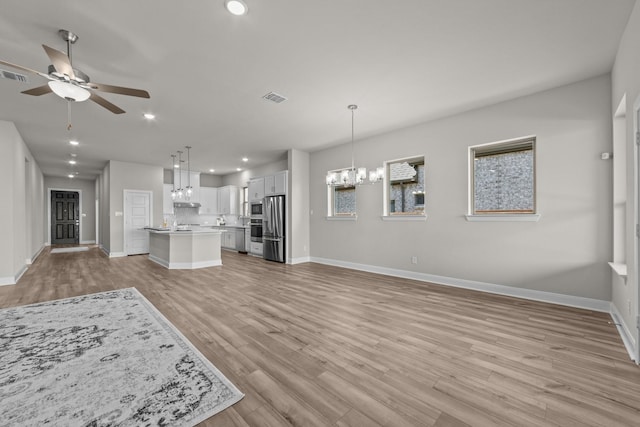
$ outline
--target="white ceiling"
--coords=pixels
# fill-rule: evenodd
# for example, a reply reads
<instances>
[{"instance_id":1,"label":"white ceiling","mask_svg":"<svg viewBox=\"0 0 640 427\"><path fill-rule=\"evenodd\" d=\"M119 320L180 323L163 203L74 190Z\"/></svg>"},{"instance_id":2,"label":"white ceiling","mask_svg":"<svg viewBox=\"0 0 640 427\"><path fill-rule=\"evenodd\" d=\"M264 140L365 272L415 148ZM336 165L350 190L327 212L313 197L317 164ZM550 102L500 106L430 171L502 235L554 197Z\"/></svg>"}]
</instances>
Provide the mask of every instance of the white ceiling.
<instances>
[{"instance_id":1,"label":"white ceiling","mask_svg":"<svg viewBox=\"0 0 640 427\"><path fill-rule=\"evenodd\" d=\"M69 174L69 152L77 152L79 178L93 179L110 159L171 167L170 153L190 144L192 169L205 172L214 167L217 175L235 172L236 167L252 167L280 159L288 148L312 151L350 141L350 116L347 104L359 104L354 125L357 139L610 72L620 38L635 0L246 0L250 14L240 18L225 11L222 0L203 1L115 0L96 2L2 0L0 19L0 59L45 72L49 63L42 44L66 51L66 44L57 34L58 29L72 30L81 37L73 47L73 64L97 82L148 90L150 100L106 93L102 96L127 111L118 116L89 101L72 105L72 135L82 143L75 151L67 144L67 102L50 93L36 98L19 92L46 83L43 78L30 74L28 84L0 78L0 119L13 121L45 174L59 176ZM260 98L271 90L290 98L279 105ZM154 122L145 121L141 115L149 110L158 116ZM242 155L251 158L247 166L241 163Z\"/></svg>"}]
</instances>

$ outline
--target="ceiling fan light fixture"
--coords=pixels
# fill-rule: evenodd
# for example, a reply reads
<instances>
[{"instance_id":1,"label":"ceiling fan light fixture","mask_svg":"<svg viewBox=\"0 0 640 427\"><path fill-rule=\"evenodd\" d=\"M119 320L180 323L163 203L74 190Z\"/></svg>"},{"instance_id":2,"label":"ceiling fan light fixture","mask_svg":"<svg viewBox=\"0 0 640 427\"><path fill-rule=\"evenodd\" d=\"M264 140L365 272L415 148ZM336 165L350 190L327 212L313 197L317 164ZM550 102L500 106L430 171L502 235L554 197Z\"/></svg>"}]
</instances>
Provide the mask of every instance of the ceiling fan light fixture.
<instances>
[{"instance_id":1,"label":"ceiling fan light fixture","mask_svg":"<svg viewBox=\"0 0 640 427\"><path fill-rule=\"evenodd\" d=\"M232 14L238 16L246 15L248 11L247 5L241 0L225 0L225 8Z\"/></svg>"},{"instance_id":2,"label":"ceiling fan light fixture","mask_svg":"<svg viewBox=\"0 0 640 427\"><path fill-rule=\"evenodd\" d=\"M68 101L81 102L87 100L91 95L89 91L73 84L54 80L47 83L54 93L60 97Z\"/></svg>"}]
</instances>

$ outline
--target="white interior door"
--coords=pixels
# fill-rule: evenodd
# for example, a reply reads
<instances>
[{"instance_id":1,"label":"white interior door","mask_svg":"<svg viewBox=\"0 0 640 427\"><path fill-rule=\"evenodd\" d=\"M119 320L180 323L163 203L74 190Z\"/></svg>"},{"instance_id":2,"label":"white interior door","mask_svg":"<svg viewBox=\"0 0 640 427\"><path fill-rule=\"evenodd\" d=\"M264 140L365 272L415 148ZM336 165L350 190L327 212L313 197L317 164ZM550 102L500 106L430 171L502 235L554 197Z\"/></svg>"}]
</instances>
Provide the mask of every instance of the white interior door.
<instances>
[{"instance_id":1,"label":"white interior door","mask_svg":"<svg viewBox=\"0 0 640 427\"><path fill-rule=\"evenodd\" d=\"M124 222L125 250L126 255L132 255L149 253L149 239L148 232L142 228L151 225L151 193L138 191L125 191L125 204L124 208L125 214Z\"/></svg>"}]
</instances>

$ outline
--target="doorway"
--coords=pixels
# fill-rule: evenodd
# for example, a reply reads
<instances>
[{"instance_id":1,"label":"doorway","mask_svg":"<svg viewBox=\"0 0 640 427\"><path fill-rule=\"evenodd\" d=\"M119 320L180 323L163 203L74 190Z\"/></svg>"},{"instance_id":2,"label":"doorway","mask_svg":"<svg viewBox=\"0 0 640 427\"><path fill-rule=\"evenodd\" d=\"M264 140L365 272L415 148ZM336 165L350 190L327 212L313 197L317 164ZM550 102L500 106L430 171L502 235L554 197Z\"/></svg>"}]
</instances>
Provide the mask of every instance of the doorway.
<instances>
[{"instance_id":1,"label":"doorway","mask_svg":"<svg viewBox=\"0 0 640 427\"><path fill-rule=\"evenodd\" d=\"M79 244L80 220L80 197L79 192L51 190L51 244Z\"/></svg>"},{"instance_id":2,"label":"doorway","mask_svg":"<svg viewBox=\"0 0 640 427\"><path fill-rule=\"evenodd\" d=\"M138 191L124 190L124 249L126 255L136 255L149 253L149 239L148 232L143 228L151 225L152 220L151 215L151 201L152 193L147 191Z\"/></svg>"}]
</instances>

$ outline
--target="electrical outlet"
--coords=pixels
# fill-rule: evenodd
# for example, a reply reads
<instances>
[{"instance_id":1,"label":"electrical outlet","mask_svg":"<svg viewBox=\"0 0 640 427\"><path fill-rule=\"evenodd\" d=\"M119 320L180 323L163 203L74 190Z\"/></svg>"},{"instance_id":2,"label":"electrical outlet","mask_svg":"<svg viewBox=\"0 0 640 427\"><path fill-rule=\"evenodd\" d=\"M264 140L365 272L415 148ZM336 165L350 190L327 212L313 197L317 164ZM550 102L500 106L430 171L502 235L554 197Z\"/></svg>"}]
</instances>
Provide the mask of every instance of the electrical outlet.
<instances>
[{"instance_id":1,"label":"electrical outlet","mask_svg":"<svg viewBox=\"0 0 640 427\"><path fill-rule=\"evenodd\" d=\"M418 260L417 256L412 256L411 261L412 264L418 264Z\"/></svg>"}]
</instances>

